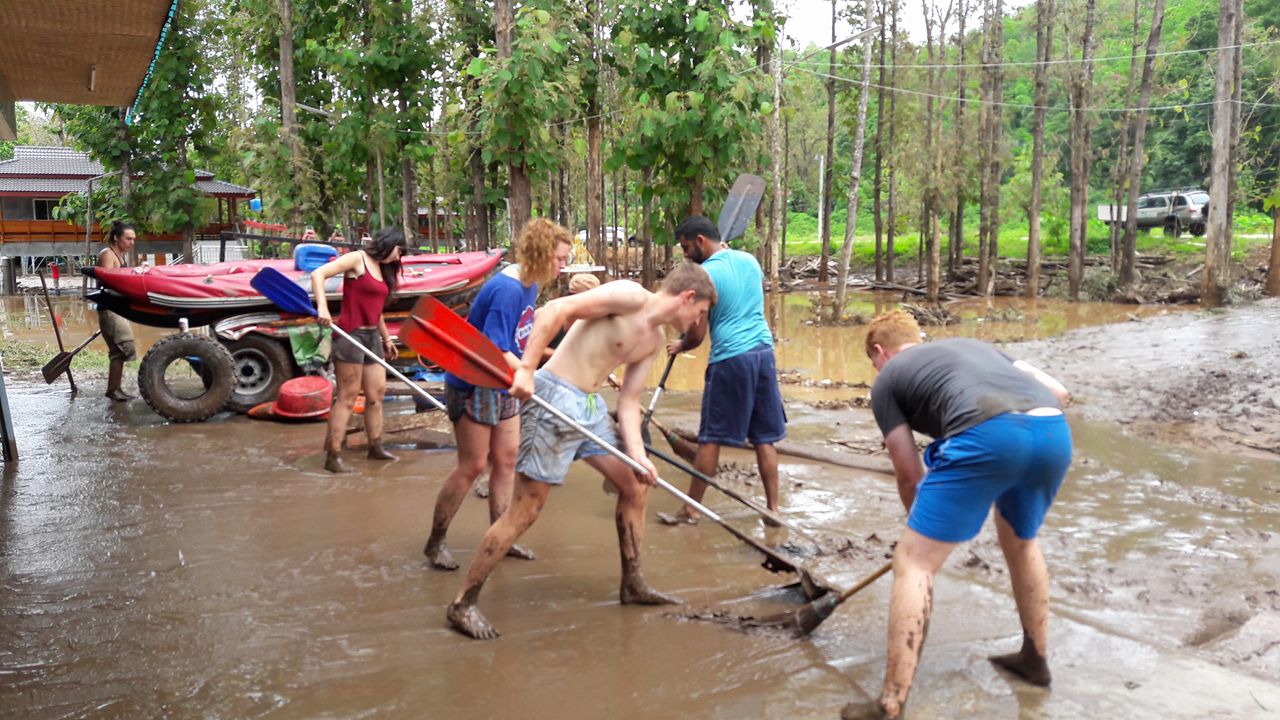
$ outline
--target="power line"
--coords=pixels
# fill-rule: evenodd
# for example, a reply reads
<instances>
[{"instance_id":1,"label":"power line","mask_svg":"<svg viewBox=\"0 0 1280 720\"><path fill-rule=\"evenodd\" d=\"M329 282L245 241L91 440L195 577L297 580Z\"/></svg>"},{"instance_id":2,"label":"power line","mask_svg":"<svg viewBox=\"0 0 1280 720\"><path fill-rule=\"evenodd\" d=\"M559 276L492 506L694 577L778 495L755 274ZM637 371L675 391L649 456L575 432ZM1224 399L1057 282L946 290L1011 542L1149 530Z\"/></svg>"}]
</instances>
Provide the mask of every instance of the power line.
<instances>
[{"instance_id":1,"label":"power line","mask_svg":"<svg viewBox=\"0 0 1280 720\"><path fill-rule=\"evenodd\" d=\"M869 87L885 90L891 92L943 100L959 101L963 100L966 104L987 105L1029 110L1042 109L1049 111L1071 112L1074 108L1061 106L1038 106L1030 104L997 101L989 102L969 97L961 98L957 96L935 94L926 92L886 86L868 82ZM1186 108L1217 105L1217 101L1204 101L1155 106L1123 108L1083 108L1087 112L1110 113L1124 113L1142 111L1180 110ZM842 77L805 69L805 71L816 76L853 84L861 84L861 80ZM1280 107L1280 104L1245 101L1228 100L1222 102L1238 102L1242 105L1249 106Z\"/></svg>"},{"instance_id":2,"label":"power line","mask_svg":"<svg viewBox=\"0 0 1280 720\"><path fill-rule=\"evenodd\" d=\"M1038 65L1039 61L1018 61L1016 62L948 64L915 64L909 65L879 64L873 63L870 68L901 69L969 69L1017 67ZM1191 54L1208 53L1223 50L1230 50L1280 44L1280 40L1271 40L1236 45L1218 46L1208 48L1179 50L1153 53L1152 57L1164 57ZM1094 58L1089 62L1093 64L1113 61L1132 60L1130 55ZM1052 59L1047 61L1045 65L1077 64L1083 61L1075 59ZM801 58L792 64L813 64L803 62L805 58ZM1140 59L1146 57L1146 53L1139 53L1135 56Z\"/></svg>"}]
</instances>

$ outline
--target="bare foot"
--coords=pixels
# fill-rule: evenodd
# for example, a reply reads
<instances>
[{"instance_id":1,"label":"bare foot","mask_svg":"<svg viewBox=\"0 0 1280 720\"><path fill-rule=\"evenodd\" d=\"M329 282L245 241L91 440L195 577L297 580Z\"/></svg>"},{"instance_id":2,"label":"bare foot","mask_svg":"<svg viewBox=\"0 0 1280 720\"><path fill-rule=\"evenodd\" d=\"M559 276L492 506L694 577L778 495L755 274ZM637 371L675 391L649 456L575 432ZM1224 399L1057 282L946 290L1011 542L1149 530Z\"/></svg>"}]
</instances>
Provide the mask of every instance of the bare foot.
<instances>
[{"instance_id":1,"label":"bare foot","mask_svg":"<svg viewBox=\"0 0 1280 720\"><path fill-rule=\"evenodd\" d=\"M105 396L115 402L124 402L135 399L135 396L125 392L120 389L113 389L115 390L108 391Z\"/></svg>"},{"instance_id":2,"label":"bare foot","mask_svg":"<svg viewBox=\"0 0 1280 720\"><path fill-rule=\"evenodd\" d=\"M671 526L684 525L697 525L701 517L691 515L683 509L674 513L666 513L660 512L656 513L656 517L660 524Z\"/></svg>"},{"instance_id":3,"label":"bare foot","mask_svg":"<svg viewBox=\"0 0 1280 720\"><path fill-rule=\"evenodd\" d=\"M530 561L535 560L536 558L536 554L528 548L517 544L513 544L506 554L507 557Z\"/></svg>"},{"instance_id":4,"label":"bare foot","mask_svg":"<svg viewBox=\"0 0 1280 720\"><path fill-rule=\"evenodd\" d=\"M424 553L428 559L431 567L438 570L451 571L457 570L459 566L452 556L444 543L440 543L434 546L429 542L424 549Z\"/></svg>"},{"instance_id":5,"label":"bare foot","mask_svg":"<svg viewBox=\"0 0 1280 720\"><path fill-rule=\"evenodd\" d=\"M326 457L324 469L332 473L339 474L353 472L350 468L344 464L337 453L326 453Z\"/></svg>"},{"instance_id":6,"label":"bare foot","mask_svg":"<svg viewBox=\"0 0 1280 720\"><path fill-rule=\"evenodd\" d=\"M867 702L852 702L842 707L841 720L896 720L901 715L891 715L887 713L879 701L871 701Z\"/></svg>"},{"instance_id":7,"label":"bare foot","mask_svg":"<svg viewBox=\"0 0 1280 720\"><path fill-rule=\"evenodd\" d=\"M446 617L451 627L464 634L478 640L495 639L500 635L497 629L491 625L475 605L468 605L455 602L450 604L447 610Z\"/></svg>"},{"instance_id":8,"label":"bare foot","mask_svg":"<svg viewBox=\"0 0 1280 720\"><path fill-rule=\"evenodd\" d=\"M989 656L989 661L1035 686L1042 687L1048 687L1051 683L1051 675L1045 658L1036 653L1033 647L1029 653L1025 645L1023 650L1017 653Z\"/></svg>"},{"instance_id":9,"label":"bare foot","mask_svg":"<svg viewBox=\"0 0 1280 720\"><path fill-rule=\"evenodd\" d=\"M484 476L476 481L473 487L473 492L476 497L484 499L488 498L490 494L490 487L488 477Z\"/></svg>"},{"instance_id":10,"label":"bare foot","mask_svg":"<svg viewBox=\"0 0 1280 720\"><path fill-rule=\"evenodd\" d=\"M763 524L768 527L773 528L778 528L783 527L782 523L772 517L762 515L761 518Z\"/></svg>"},{"instance_id":11,"label":"bare foot","mask_svg":"<svg viewBox=\"0 0 1280 720\"><path fill-rule=\"evenodd\" d=\"M630 604L649 605L682 604L681 600L672 596L661 593L648 586L643 579L634 578L628 581L624 579L620 592L620 602L625 605Z\"/></svg>"}]
</instances>

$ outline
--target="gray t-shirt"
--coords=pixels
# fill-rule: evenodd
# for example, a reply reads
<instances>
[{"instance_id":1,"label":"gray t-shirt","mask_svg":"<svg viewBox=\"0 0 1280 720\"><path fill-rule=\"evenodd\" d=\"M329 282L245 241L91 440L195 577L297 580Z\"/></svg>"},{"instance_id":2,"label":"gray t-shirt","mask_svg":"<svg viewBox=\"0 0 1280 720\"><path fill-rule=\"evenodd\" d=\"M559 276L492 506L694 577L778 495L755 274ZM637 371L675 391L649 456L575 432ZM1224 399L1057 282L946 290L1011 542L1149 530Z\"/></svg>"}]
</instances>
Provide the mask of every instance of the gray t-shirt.
<instances>
[{"instance_id":1,"label":"gray t-shirt","mask_svg":"<svg viewBox=\"0 0 1280 720\"><path fill-rule=\"evenodd\" d=\"M960 338L936 341L909 347L897 354L882 368L871 390L871 403L876 420L884 435L906 422L912 430L937 438L952 436L995 416L1009 412L1023 412L1042 407L1061 407L1050 390L1029 374L1013 367L1014 360L993 346L977 340Z\"/></svg>"}]
</instances>

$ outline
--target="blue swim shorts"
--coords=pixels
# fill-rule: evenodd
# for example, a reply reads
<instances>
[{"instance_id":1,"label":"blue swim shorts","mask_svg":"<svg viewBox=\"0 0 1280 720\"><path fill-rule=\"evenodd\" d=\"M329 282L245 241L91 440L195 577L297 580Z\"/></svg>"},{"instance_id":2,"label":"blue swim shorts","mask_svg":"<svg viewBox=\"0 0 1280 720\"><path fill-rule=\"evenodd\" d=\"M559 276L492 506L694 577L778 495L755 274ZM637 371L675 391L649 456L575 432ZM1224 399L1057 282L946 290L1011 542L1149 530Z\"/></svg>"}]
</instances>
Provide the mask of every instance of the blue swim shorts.
<instances>
[{"instance_id":1,"label":"blue swim shorts","mask_svg":"<svg viewBox=\"0 0 1280 720\"><path fill-rule=\"evenodd\" d=\"M754 445L775 443L786 437L786 416L778 384L773 346L760 345L744 353L708 365L705 374L698 443L742 447L747 439Z\"/></svg>"},{"instance_id":2,"label":"blue swim shorts","mask_svg":"<svg viewBox=\"0 0 1280 720\"><path fill-rule=\"evenodd\" d=\"M1018 537L1027 540L1035 537L1062 483L1071 460L1072 444L1069 428L1063 414L1044 416L1008 413L990 419L976 426L932 443L925 449L924 460L928 470L919 486L908 520L908 527L931 539L952 543L970 540L978 534L993 502Z\"/></svg>"},{"instance_id":3,"label":"blue swim shorts","mask_svg":"<svg viewBox=\"0 0 1280 720\"><path fill-rule=\"evenodd\" d=\"M534 401L521 402L521 435L515 470L532 480L553 485L562 485L572 461L608 453L605 449L591 441ZM544 369L535 372L535 394L593 432L607 443L616 446L617 441L607 407L599 393L588 393Z\"/></svg>"}]
</instances>

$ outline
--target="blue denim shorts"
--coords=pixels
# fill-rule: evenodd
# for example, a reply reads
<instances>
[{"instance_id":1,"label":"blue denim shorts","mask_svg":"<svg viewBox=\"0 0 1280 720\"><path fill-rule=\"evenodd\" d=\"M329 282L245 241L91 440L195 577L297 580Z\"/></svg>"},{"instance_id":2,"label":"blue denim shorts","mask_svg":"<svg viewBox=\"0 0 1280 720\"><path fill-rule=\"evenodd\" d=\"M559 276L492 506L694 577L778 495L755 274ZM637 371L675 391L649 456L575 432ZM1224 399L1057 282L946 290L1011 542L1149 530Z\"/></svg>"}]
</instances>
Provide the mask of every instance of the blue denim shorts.
<instances>
[{"instance_id":1,"label":"blue denim shorts","mask_svg":"<svg viewBox=\"0 0 1280 720\"><path fill-rule=\"evenodd\" d=\"M1035 537L1062 483L1071 460L1072 444L1069 427L1063 415L1041 416L1007 413L951 436L937 440L926 448L923 458L928 470L919 487L908 518L908 526L930 539L952 543L970 540L978 534L993 503L1020 539L1028 540Z\"/></svg>"},{"instance_id":2,"label":"blue denim shorts","mask_svg":"<svg viewBox=\"0 0 1280 720\"><path fill-rule=\"evenodd\" d=\"M786 416L778 384L773 346L761 345L742 354L709 364L704 375L704 388L698 443L743 447L747 439L754 445L775 443L786 437Z\"/></svg>"},{"instance_id":3,"label":"blue denim shorts","mask_svg":"<svg viewBox=\"0 0 1280 720\"><path fill-rule=\"evenodd\" d=\"M515 470L532 480L553 485L561 485L573 461L608 453L604 448L591 441L534 401L521 402L521 434ZM544 369L535 372L535 394L594 433L610 445L618 445L606 404L599 393L588 393Z\"/></svg>"}]
</instances>

